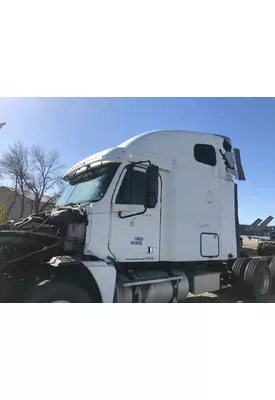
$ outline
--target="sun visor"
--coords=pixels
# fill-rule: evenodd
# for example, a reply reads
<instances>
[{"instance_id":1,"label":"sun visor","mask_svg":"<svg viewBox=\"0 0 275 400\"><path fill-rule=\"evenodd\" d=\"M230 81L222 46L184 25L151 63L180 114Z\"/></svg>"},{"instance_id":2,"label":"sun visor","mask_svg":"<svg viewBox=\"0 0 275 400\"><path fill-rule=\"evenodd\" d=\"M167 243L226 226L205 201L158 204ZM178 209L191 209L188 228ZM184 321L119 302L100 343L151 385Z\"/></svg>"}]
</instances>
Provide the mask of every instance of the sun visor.
<instances>
[{"instance_id":1,"label":"sun visor","mask_svg":"<svg viewBox=\"0 0 275 400\"><path fill-rule=\"evenodd\" d=\"M112 148L114 149L109 149L95 154L81 161L75 165L64 175L63 180L69 180L75 175L90 168L100 165L101 163L114 162L122 162L129 161L129 157L127 149L121 148Z\"/></svg>"}]
</instances>

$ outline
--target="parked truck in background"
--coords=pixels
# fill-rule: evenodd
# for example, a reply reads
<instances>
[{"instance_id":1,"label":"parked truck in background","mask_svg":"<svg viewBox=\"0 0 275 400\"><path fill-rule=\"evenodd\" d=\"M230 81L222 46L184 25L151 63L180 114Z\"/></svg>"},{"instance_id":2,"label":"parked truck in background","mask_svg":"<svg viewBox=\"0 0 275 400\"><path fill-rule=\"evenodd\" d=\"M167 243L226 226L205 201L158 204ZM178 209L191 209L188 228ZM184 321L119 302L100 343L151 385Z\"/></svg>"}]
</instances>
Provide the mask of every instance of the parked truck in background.
<instances>
[{"instance_id":1,"label":"parked truck in background","mask_svg":"<svg viewBox=\"0 0 275 400\"><path fill-rule=\"evenodd\" d=\"M0 300L7 302L183 302L190 293L219 292L223 287L231 285L239 299L266 303L271 296L273 274L273 259L240 257L240 243L238 213L237 180L245 180L239 150L233 148L230 139L220 135L183 131L165 130L141 134L113 148L95 154L74 165L66 174L67 187L52 212L31 216L13 225L12 229L0 232Z\"/></svg>"}]
</instances>

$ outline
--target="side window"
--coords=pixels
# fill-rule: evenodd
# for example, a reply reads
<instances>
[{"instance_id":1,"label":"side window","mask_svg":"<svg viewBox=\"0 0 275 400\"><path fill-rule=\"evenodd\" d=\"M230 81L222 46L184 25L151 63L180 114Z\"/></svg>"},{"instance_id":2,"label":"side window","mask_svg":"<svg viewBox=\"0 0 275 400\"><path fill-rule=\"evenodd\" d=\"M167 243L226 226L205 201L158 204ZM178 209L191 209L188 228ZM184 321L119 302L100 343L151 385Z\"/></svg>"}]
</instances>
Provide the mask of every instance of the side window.
<instances>
[{"instance_id":1,"label":"side window","mask_svg":"<svg viewBox=\"0 0 275 400\"><path fill-rule=\"evenodd\" d=\"M120 188L116 200L116 204L128 204L143 205L145 201L146 191L146 173L139 170L135 170L131 168L127 172Z\"/></svg>"},{"instance_id":2,"label":"side window","mask_svg":"<svg viewBox=\"0 0 275 400\"><path fill-rule=\"evenodd\" d=\"M212 145L204 144L196 144L194 147L194 156L196 160L197 161L204 164L214 167L217 163L216 153L215 149Z\"/></svg>"}]
</instances>

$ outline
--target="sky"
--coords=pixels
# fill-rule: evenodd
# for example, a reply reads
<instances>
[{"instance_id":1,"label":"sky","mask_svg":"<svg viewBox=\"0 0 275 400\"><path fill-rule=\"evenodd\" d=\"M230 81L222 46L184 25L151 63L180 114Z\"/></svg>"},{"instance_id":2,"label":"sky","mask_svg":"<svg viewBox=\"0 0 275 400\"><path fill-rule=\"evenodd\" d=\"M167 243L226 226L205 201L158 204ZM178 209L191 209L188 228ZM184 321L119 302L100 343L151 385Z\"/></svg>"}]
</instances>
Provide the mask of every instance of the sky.
<instances>
[{"instance_id":1,"label":"sky","mask_svg":"<svg viewBox=\"0 0 275 400\"><path fill-rule=\"evenodd\" d=\"M275 98L269 98L0 98L0 122L7 122L0 132L0 153L8 149L9 145L20 139L27 145L37 144L46 149L56 149L60 151L62 161L68 168L82 159L98 151L115 146L136 134L158 129L181 129L222 134L231 138L234 147L240 148L242 161L247 181L239 183L239 215L241 223L251 223L258 217L263 219L269 215L275 216L275 152Z\"/></svg>"}]
</instances>

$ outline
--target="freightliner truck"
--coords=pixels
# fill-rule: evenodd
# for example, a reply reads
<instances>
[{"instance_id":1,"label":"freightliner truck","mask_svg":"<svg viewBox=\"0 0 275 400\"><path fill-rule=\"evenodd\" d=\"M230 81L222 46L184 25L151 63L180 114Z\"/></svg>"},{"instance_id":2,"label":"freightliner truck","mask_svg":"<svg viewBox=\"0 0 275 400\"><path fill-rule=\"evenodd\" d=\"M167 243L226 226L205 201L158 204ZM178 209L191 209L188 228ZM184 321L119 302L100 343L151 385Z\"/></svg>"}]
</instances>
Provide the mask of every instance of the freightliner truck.
<instances>
[{"instance_id":1,"label":"freightliner truck","mask_svg":"<svg viewBox=\"0 0 275 400\"><path fill-rule=\"evenodd\" d=\"M230 286L239 300L258 302L267 302L271 297L274 272L273 258L240 256L240 244L238 214L237 180L245 180L239 150L233 148L230 138L220 135L176 130L160 130L138 135L115 147L95 154L74 165L64 176L67 186L52 211L29 216L0 232L0 301L5 302L74 302L78 303L95 302L141 303L160 302L183 302L189 293L198 294L208 292L218 293L222 288Z\"/></svg>"}]
</instances>

